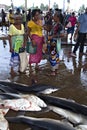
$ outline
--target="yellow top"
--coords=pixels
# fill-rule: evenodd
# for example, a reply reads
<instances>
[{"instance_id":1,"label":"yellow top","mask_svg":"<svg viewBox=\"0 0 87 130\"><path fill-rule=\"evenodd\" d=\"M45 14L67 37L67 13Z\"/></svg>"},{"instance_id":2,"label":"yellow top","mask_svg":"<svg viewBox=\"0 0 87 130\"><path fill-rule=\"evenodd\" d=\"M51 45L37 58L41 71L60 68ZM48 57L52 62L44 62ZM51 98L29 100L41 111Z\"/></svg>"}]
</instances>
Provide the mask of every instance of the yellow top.
<instances>
[{"instance_id":1,"label":"yellow top","mask_svg":"<svg viewBox=\"0 0 87 130\"><path fill-rule=\"evenodd\" d=\"M9 14L9 21L10 23L14 23L14 17L13 19L14 14Z\"/></svg>"},{"instance_id":2,"label":"yellow top","mask_svg":"<svg viewBox=\"0 0 87 130\"><path fill-rule=\"evenodd\" d=\"M32 34L30 35L35 34L39 36L42 36L43 35L42 30L42 25L40 21L39 20L37 25L33 20L32 22L32 20L28 22L27 26L31 29L30 34ZM39 23L40 23L40 24L39 25Z\"/></svg>"},{"instance_id":3,"label":"yellow top","mask_svg":"<svg viewBox=\"0 0 87 130\"><path fill-rule=\"evenodd\" d=\"M11 24L9 30L9 35L11 36L12 48L13 48L15 52L19 53L19 48L21 48L23 46L24 42L24 27L22 23L21 26L21 30L17 29L13 24Z\"/></svg>"},{"instance_id":4,"label":"yellow top","mask_svg":"<svg viewBox=\"0 0 87 130\"><path fill-rule=\"evenodd\" d=\"M21 26L21 30L17 29L13 24L11 25L10 25L9 29L9 33L8 34L12 36L15 35L23 35L24 33L24 27L22 23Z\"/></svg>"}]
</instances>

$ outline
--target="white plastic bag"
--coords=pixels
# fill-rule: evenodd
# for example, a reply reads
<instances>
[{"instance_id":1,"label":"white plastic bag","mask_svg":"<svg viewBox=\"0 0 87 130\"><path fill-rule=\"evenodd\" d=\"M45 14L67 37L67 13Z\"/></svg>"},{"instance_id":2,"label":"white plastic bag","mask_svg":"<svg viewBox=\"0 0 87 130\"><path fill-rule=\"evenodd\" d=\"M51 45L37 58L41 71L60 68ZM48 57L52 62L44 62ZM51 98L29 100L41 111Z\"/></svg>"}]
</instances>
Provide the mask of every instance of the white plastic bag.
<instances>
[{"instance_id":1,"label":"white plastic bag","mask_svg":"<svg viewBox=\"0 0 87 130\"><path fill-rule=\"evenodd\" d=\"M72 26L71 22L68 22L67 26L66 24L66 28L71 28Z\"/></svg>"},{"instance_id":2,"label":"white plastic bag","mask_svg":"<svg viewBox=\"0 0 87 130\"><path fill-rule=\"evenodd\" d=\"M26 69L28 65L28 60L27 53L25 52L21 52L23 53L19 53L20 61L20 72L24 72Z\"/></svg>"},{"instance_id":3,"label":"white plastic bag","mask_svg":"<svg viewBox=\"0 0 87 130\"><path fill-rule=\"evenodd\" d=\"M58 38L57 40L56 49L58 53L61 49L61 38Z\"/></svg>"}]
</instances>

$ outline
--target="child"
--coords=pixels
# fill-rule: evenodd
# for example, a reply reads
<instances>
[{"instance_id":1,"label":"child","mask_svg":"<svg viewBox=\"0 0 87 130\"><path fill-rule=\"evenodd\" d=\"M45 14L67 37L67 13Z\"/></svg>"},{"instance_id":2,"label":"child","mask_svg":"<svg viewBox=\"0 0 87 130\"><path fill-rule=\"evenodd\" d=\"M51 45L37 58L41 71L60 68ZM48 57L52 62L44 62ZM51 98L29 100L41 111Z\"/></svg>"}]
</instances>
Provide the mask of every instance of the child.
<instances>
[{"instance_id":1,"label":"child","mask_svg":"<svg viewBox=\"0 0 87 130\"><path fill-rule=\"evenodd\" d=\"M54 23L56 24L53 25L52 32L52 33L49 37L48 35L48 40L50 40L50 46L51 44L50 51L50 58L49 59L51 67L52 72L51 75L55 76L57 72L60 60L59 59L59 52L57 50L57 46L56 48L57 44L56 46L57 42L57 38L58 38L64 35L59 33L62 31L62 26L60 22L60 16L56 13L55 12L53 19L54 19Z\"/></svg>"},{"instance_id":2,"label":"child","mask_svg":"<svg viewBox=\"0 0 87 130\"><path fill-rule=\"evenodd\" d=\"M59 58L59 54L57 52L55 46L54 49L51 51L50 58L51 69L52 71L51 75L55 76L57 73L58 68L60 59Z\"/></svg>"}]
</instances>

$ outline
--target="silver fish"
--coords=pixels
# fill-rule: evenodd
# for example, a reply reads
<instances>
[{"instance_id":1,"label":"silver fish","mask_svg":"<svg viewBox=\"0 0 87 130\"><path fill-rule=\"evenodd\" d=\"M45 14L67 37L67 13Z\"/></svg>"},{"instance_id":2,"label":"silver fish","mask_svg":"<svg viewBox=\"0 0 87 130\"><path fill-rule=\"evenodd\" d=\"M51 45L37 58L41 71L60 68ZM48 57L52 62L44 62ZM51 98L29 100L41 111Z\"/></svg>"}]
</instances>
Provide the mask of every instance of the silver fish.
<instances>
[{"instance_id":1,"label":"silver fish","mask_svg":"<svg viewBox=\"0 0 87 130\"><path fill-rule=\"evenodd\" d=\"M19 116L17 117L6 117L6 119L10 122L21 123L19 122L24 123L31 125L33 125L39 128L43 128L49 130L77 130L70 125L68 123L66 124L62 122L61 122L58 120L47 118L38 118L23 116Z\"/></svg>"},{"instance_id":2,"label":"silver fish","mask_svg":"<svg viewBox=\"0 0 87 130\"><path fill-rule=\"evenodd\" d=\"M9 126L8 121L5 119L4 115L7 113L9 109L0 109L0 130L9 130Z\"/></svg>"},{"instance_id":3,"label":"silver fish","mask_svg":"<svg viewBox=\"0 0 87 130\"><path fill-rule=\"evenodd\" d=\"M49 106L49 109L56 113L60 115L66 119L72 124L73 124L74 127L82 128L80 129L83 130L82 127L85 128L83 126L85 125L86 128L87 124L87 116L82 115L77 113L75 113L71 111L57 107L53 106Z\"/></svg>"},{"instance_id":4,"label":"silver fish","mask_svg":"<svg viewBox=\"0 0 87 130\"><path fill-rule=\"evenodd\" d=\"M29 95L23 94L25 95L20 95L20 98L16 99L10 99L2 100L1 106L2 104L3 108L7 108L17 111L21 110L22 112L22 110L25 111L41 111L41 109L47 107L46 103L42 100L36 96L31 94Z\"/></svg>"},{"instance_id":5,"label":"silver fish","mask_svg":"<svg viewBox=\"0 0 87 130\"><path fill-rule=\"evenodd\" d=\"M13 82L15 83L4 81L0 81L0 90L4 91L2 92L6 92L11 93L9 92L13 93L17 93L15 94L22 93L40 93L49 94L58 90L59 90L59 88L54 86L47 85L43 84L37 84L30 86L23 84L17 83Z\"/></svg>"}]
</instances>

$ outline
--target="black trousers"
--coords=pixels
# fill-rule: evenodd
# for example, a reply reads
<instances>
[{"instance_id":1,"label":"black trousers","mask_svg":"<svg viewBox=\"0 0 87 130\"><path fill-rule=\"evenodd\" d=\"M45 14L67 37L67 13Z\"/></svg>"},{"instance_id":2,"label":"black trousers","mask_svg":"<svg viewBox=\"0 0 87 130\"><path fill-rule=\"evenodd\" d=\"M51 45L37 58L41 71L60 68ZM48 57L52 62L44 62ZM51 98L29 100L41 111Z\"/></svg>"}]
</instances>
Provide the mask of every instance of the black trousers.
<instances>
[{"instance_id":1,"label":"black trousers","mask_svg":"<svg viewBox=\"0 0 87 130\"><path fill-rule=\"evenodd\" d=\"M80 33L79 31L77 41L74 48L73 53L77 53L76 52L80 45L80 53L83 53L84 49L84 44L86 40L86 35L87 33Z\"/></svg>"}]
</instances>

